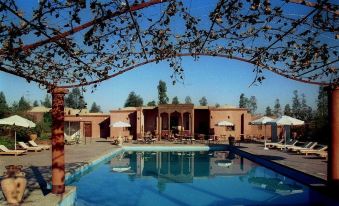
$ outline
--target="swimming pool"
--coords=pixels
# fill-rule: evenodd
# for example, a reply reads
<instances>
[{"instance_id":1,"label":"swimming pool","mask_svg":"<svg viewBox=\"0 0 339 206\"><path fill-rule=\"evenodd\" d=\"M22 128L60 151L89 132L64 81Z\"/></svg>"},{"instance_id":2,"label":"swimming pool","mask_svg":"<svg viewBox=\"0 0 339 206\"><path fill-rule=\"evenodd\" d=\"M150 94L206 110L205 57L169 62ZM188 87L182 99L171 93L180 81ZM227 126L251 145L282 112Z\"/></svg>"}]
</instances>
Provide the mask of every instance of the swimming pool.
<instances>
[{"instance_id":1,"label":"swimming pool","mask_svg":"<svg viewBox=\"0 0 339 206\"><path fill-rule=\"evenodd\" d=\"M332 203L326 198L302 184L257 164L230 151L179 151L175 152L145 151L124 151L96 167L92 171L73 182L77 189L77 206L93 205L192 205L197 206L212 205L300 205Z\"/></svg>"}]
</instances>

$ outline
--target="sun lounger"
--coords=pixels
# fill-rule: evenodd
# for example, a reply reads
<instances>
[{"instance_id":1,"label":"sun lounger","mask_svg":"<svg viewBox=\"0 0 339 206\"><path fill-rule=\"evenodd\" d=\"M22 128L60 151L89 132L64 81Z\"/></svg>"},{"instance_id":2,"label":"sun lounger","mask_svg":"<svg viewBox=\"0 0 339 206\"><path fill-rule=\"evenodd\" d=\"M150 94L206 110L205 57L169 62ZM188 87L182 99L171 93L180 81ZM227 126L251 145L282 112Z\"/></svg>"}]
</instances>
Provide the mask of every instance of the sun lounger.
<instances>
[{"instance_id":1,"label":"sun lounger","mask_svg":"<svg viewBox=\"0 0 339 206\"><path fill-rule=\"evenodd\" d=\"M327 161L328 157L328 152L326 151L320 151L313 153L319 156L319 157L326 158Z\"/></svg>"},{"instance_id":2,"label":"sun lounger","mask_svg":"<svg viewBox=\"0 0 339 206\"><path fill-rule=\"evenodd\" d=\"M307 156L309 154L318 154L320 152L325 151L328 147L325 145L319 145L315 146L312 150L312 148L308 149L303 149L298 151L298 153L303 154L305 154Z\"/></svg>"},{"instance_id":3,"label":"sun lounger","mask_svg":"<svg viewBox=\"0 0 339 206\"><path fill-rule=\"evenodd\" d=\"M0 155L20 155L26 153L26 150L11 150L6 147L7 146L1 145L0 146Z\"/></svg>"},{"instance_id":4,"label":"sun lounger","mask_svg":"<svg viewBox=\"0 0 339 206\"><path fill-rule=\"evenodd\" d=\"M299 140L294 140L292 141L288 142L290 143L284 144L284 143L277 145L274 146L275 148L283 150L282 149L288 148L288 146L295 146L295 145L298 141Z\"/></svg>"},{"instance_id":5,"label":"sun lounger","mask_svg":"<svg viewBox=\"0 0 339 206\"><path fill-rule=\"evenodd\" d=\"M45 150L49 150L50 149L50 145L39 145L37 144L32 140L27 142L33 147L39 147Z\"/></svg>"},{"instance_id":6,"label":"sun lounger","mask_svg":"<svg viewBox=\"0 0 339 206\"><path fill-rule=\"evenodd\" d=\"M277 145L279 145L283 144L283 140L284 141L282 138L279 142L272 142L266 143L268 142L265 143L266 147L270 147L271 148Z\"/></svg>"},{"instance_id":7,"label":"sun lounger","mask_svg":"<svg viewBox=\"0 0 339 206\"><path fill-rule=\"evenodd\" d=\"M32 151L36 152L40 151L39 152L43 149L40 147L30 147L23 142L18 142L18 145L22 148L28 151Z\"/></svg>"},{"instance_id":8,"label":"sun lounger","mask_svg":"<svg viewBox=\"0 0 339 206\"><path fill-rule=\"evenodd\" d=\"M286 149L293 151L297 150L298 149L305 148L309 148L312 143L313 145L313 142L305 142L303 145L299 146L293 145L295 146L287 146Z\"/></svg>"},{"instance_id":9,"label":"sun lounger","mask_svg":"<svg viewBox=\"0 0 339 206\"><path fill-rule=\"evenodd\" d=\"M311 142L311 144L307 145L309 146L298 148L292 148L291 150L295 152L299 152L303 150L313 149L317 144L317 142Z\"/></svg>"},{"instance_id":10,"label":"sun lounger","mask_svg":"<svg viewBox=\"0 0 339 206\"><path fill-rule=\"evenodd\" d=\"M80 142L80 137L81 136L77 135L74 137L75 136L64 135L64 138L65 144L70 145L75 144L79 144Z\"/></svg>"}]
</instances>

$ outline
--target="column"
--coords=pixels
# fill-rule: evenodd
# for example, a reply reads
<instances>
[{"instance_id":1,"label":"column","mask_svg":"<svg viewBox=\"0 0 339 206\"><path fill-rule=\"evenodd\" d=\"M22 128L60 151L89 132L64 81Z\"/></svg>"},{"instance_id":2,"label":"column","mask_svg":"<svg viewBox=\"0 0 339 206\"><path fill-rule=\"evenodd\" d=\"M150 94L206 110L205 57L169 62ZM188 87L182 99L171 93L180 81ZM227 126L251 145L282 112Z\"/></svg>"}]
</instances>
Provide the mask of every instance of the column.
<instances>
[{"instance_id":1,"label":"column","mask_svg":"<svg viewBox=\"0 0 339 206\"><path fill-rule=\"evenodd\" d=\"M160 119L159 120L159 138L161 141L162 129L162 119L161 115L159 115Z\"/></svg>"},{"instance_id":2,"label":"column","mask_svg":"<svg viewBox=\"0 0 339 206\"><path fill-rule=\"evenodd\" d=\"M181 136L183 132L183 125L184 127L183 122L183 113L180 113L181 117Z\"/></svg>"},{"instance_id":3,"label":"column","mask_svg":"<svg viewBox=\"0 0 339 206\"><path fill-rule=\"evenodd\" d=\"M328 155L328 175L327 179L330 186L332 186L336 188L339 188L339 137L339 87L329 87L327 88L328 92L328 104L329 112L328 110L329 115L330 133L330 137Z\"/></svg>"},{"instance_id":4,"label":"column","mask_svg":"<svg viewBox=\"0 0 339 206\"><path fill-rule=\"evenodd\" d=\"M156 118L156 131L158 134L158 141L159 139L160 134L159 131L159 115L157 115Z\"/></svg>"},{"instance_id":5,"label":"column","mask_svg":"<svg viewBox=\"0 0 339 206\"><path fill-rule=\"evenodd\" d=\"M191 117L191 126L192 136L194 136L195 131L194 128L195 130L194 125L194 109L193 109Z\"/></svg>"},{"instance_id":6,"label":"column","mask_svg":"<svg viewBox=\"0 0 339 206\"><path fill-rule=\"evenodd\" d=\"M64 95L68 93L68 89L58 88L54 88L49 91L52 95L52 111L51 109L52 117L52 194L60 194L64 193L65 189L65 185L64 181L65 177L65 168L64 145Z\"/></svg>"},{"instance_id":7,"label":"column","mask_svg":"<svg viewBox=\"0 0 339 206\"><path fill-rule=\"evenodd\" d=\"M171 131L170 125L170 121L171 117L170 119L171 114L170 113L166 113L168 114L168 130Z\"/></svg>"}]
</instances>

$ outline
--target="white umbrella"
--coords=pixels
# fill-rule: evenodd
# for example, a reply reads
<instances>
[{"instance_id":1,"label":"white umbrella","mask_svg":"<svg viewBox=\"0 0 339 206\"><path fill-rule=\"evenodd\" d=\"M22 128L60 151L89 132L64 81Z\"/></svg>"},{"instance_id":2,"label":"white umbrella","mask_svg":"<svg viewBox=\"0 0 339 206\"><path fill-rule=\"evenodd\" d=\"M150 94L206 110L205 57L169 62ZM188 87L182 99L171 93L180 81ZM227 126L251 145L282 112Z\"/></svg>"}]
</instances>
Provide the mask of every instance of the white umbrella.
<instances>
[{"instance_id":1,"label":"white umbrella","mask_svg":"<svg viewBox=\"0 0 339 206\"><path fill-rule=\"evenodd\" d=\"M120 127L118 128L126 127L130 127L132 126L128 123L120 121L116 122L115 122L110 125L112 127Z\"/></svg>"},{"instance_id":2,"label":"white umbrella","mask_svg":"<svg viewBox=\"0 0 339 206\"><path fill-rule=\"evenodd\" d=\"M284 115L280 117L274 120L267 122L269 124L275 124L279 126L283 126L288 125L290 126L295 125L304 125L304 121L288 116L287 116Z\"/></svg>"},{"instance_id":3,"label":"white umbrella","mask_svg":"<svg viewBox=\"0 0 339 206\"><path fill-rule=\"evenodd\" d=\"M284 115L276 119L266 123L269 124L276 124L278 126L287 126L300 125L304 125L304 121L288 116ZM286 134L285 136L285 149L286 147Z\"/></svg>"},{"instance_id":4,"label":"white umbrella","mask_svg":"<svg viewBox=\"0 0 339 206\"><path fill-rule=\"evenodd\" d=\"M0 125L8 125L24 127L31 128L37 126L33 122L17 115L14 115L7 118L1 119L0 120ZM16 130L15 132L15 151L16 149Z\"/></svg>"},{"instance_id":5,"label":"white umbrella","mask_svg":"<svg viewBox=\"0 0 339 206\"><path fill-rule=\"evenodd\" d=\"M225 121L221 121L216 124L219 126L227 126L225 127L229 126L233 126L235 125L231 122L224 120Z\"/></svg>"},{"instance_id":6,"label":"white umbrella","mask_svg":"<svg viewBox=\"0 0 339 206\"><path fill-rule=\"evenodd\" d=\"M128 123L120 121L116 121L118 122L111 123L111 125L109 126L119 128L131 127L132 126ZM119 132L119 138L121 136L121 132Z\"/></svg>"},{"instance_id":7,"label":"white umbrella","mask_svg":"<svg viewBox=\"0 0 339 206\"><path fill-rule=\"evenodd\" d=\"M264 149L267 150L268 148L266 146L266 124L269 122L273 121L273 119L269 117L265 116L262 117L256 120L251 121L250 124L253 125L265 125L265 134L264 139L265 137L265 141L264 145L265 145Z\"/></svg>"},{"instance_id":8,"label":"white umbrella","mask_svg":"<svg viewBox=\"0 0 339 206\"><path fill-rule=\"evenodd\" d=\"M265 116L262 117L256 120L251 121L250 124L253 125L264 125L268 122L274 121L273 120L273 119L269 117Z\"/></svg>"},{"instance_id":9,"label":"white umbrella","mask_svg":"<svg viewBox=\"0 0 339 206\"><path fill-rule=\"evenodd\" d=\"M233 126L235 125L231 122L224 120L219 122L218 121L217 126L225 127L225 129L229 126Z\"/></svg>"}]
</instances>

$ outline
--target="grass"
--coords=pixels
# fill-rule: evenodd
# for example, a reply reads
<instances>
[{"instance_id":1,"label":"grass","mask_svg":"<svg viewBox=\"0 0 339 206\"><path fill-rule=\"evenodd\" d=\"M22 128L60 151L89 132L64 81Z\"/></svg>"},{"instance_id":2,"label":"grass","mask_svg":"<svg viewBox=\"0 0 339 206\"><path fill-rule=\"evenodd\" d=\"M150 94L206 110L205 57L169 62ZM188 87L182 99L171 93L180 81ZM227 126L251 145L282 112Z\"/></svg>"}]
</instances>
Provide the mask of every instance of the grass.
<instances>
[{"instance_id":1,"label":"grass","mask_svg":"<svg viewBox=\"0 0 339 206\"><path fill-rule=\"evenodd\" d=\"M0 145L3 145L10 149L14 149L14 137L10 137L2 136L0 138Z\"/></svg>"}]
</instances>

